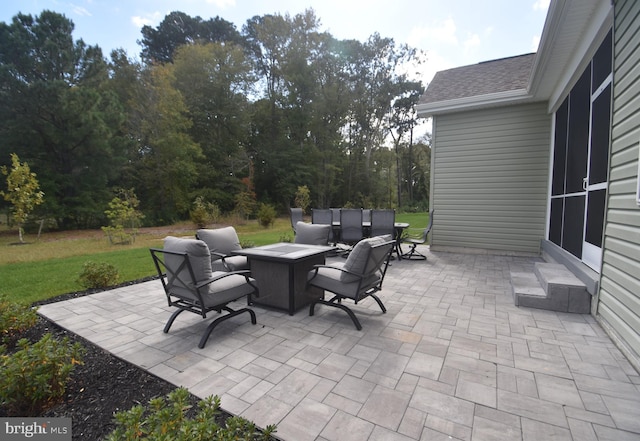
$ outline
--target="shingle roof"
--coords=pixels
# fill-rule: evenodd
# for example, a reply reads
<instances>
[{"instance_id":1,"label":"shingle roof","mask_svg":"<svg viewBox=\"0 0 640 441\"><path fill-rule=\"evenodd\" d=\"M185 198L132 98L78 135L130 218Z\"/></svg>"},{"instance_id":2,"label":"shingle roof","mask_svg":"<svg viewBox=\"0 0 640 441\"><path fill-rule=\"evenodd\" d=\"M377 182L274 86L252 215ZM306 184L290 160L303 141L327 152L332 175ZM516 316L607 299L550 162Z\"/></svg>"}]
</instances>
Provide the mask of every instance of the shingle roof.
<instances>
[{"instance_id":1,"label":"shingle roof","mask_svg":"<svg viewBox=\"0 0 640 441\"><path fill-rule=\"evenodd\" d=\"M535 57L535 53L483 62L473 65L465 66L437 72L421 98L420 104L426 104L446 101L515 90L526 89L528 84Z\"/></svg>"}]
</instances>

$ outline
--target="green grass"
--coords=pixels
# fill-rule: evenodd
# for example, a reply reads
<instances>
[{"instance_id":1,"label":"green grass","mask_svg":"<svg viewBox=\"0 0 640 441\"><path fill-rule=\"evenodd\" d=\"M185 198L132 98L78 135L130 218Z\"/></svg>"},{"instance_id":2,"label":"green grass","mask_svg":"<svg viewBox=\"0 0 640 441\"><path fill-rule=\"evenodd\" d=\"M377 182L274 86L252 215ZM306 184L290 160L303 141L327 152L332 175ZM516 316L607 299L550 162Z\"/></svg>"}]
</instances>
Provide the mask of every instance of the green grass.
<instances>
[{"instance_id":1,"label":"green grass","mask_svg":"<svg viewBox=\"0 0 640 441\"><path fill-rule=\"evenodd\" d=\"M27 304L83 289L77 281L85 263L89 261L110 263L118 269L121 282L131 281L154 275L155 271L148 249L162 246L162 238L167 235L184 236L193 236L196 230L188 224L173 226L158 232L144 232L138 236L134 244L123 246L109 245L101 232L76 232L46 233L37 241L29 235L25 240L33 242L26 245L15 245L16 237L5 234L0 237L0 293L6 294L9 300ZM265 229L255 221L243 222L236 226L240 240L245 245L259 246L293 239L289 218L279 218L272 227ZM428 219L427 213L401 213L396 215L396 221L409 223L411 229L426 227Z\"/></svg>"}]
</instances>

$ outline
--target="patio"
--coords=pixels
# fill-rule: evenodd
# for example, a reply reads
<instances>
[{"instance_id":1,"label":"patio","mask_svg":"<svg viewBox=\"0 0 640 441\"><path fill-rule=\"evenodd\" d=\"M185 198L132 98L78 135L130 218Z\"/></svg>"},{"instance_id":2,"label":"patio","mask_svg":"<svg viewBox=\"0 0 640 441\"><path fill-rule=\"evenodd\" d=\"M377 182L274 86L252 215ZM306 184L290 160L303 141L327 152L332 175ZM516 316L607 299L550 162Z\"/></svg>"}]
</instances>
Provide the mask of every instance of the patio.
<instances>
[{"instance_id":1,"label":"patio","mask_svg":"<svg viewBox=\"0 0 640 441\"><path fill-rule=\"evenodd\" d=\"M640 440L640 377L591 315L568 314L514 307L509 284L509 272L530 270L535 260L528 258L431 252L426 246L419 250L428 256L428 261L392 261L380 296L389 311L382 315L372 298L353 308L364 328L358 332L345 312L319 305L311 318L306 308L293 315L254 306L259 323L253 327L245 317L236 317L216 328L204 349L197 349L198 341L208 322L193 314L181 314L168 335L161 332L170 314L160 282L156 280L40 307L39 313L116 355L200 396L220 395L223 409L251 420L260 426L278 424L277 436L288 441L318 440L345 441L368 440L556 440Z\"/></svg>"}]
</instances>

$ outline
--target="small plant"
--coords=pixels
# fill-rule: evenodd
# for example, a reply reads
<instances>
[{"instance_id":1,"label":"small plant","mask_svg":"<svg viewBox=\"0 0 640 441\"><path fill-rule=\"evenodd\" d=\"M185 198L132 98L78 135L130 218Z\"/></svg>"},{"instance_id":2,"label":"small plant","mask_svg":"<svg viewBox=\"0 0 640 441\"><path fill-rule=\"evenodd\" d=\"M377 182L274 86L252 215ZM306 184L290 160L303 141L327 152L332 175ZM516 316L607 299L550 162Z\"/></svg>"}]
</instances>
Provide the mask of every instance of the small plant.
<instances>
[{"instance_id":1,"label":"small plant","mask_svg":"<svg viewBox=\"0 0 640 441\"><path fill-rule=\"evenodd\" d=\"M178 388L168 394L167 398L155 398L150 401L147 409L141 405L135 406L129 410L116 413L115 417L116 429L106 437L106 441L135 440L144 439L157 440L193 441L206 440L268 440L275 431L275 426L268 426L264 432L260 432L252 422L239 417L232 417L227 419L223 427L218 424L217 418L220 414L220 398L216 396L207 398L199 402L197 415L193 418L188 418L187 413L191 408L188 402L189 392L184 388Z\"/></svg>"},{"instance_id":2,"label":"small plant","mask_svg":"<svg viewBox=\"0 0 640 441\"><path fill-rule=\"evenodd\" d=\"M0 297L0 344L8 344L17 339L17 335L35 325L37 318L35 309L25 305L9 301L3 293Z\"/></svg>"},{"instance_id":3,"label":"small plant","mask_svg":"<svg viewBox=\"0 0 640 441\"><path fill-rule=\"evenodd\" d=\"M118 284L120 277L117 268L111 264L104 262L94 262L90 261L84 263L82 272L80 274L77 280L80 285L87 289L96 288L103 288Z\"/></svg>"},{"instance_id":4,"label":"small plant","mask_svg":"<svg viewBox=\"0 0 640 441\"><path fill-rule=\"evenodd\" d=\"M145 217L142 213L138 211L139 201L136 196L133 189L126 190L124 189L119 189L116 196L109 203L109 209L104 211L110 222L110 226L103 226L102 229L107 236L111 244L129 244L134 243L141 220Z\"/></svg>"},{"instance_id":5,"label":"small plant","mask_svg":"<svg viewBox=\"0 0 640 441\"><path fill-rule=\"evenodd\" d=\"M257 213L257 217L260 225L266 228L272 225L275 221L277 217L277 214L275 209L272 205L268 204L261 203L259 209Z\"/></svg>"},{"instance_id":6,"label":"small plant","mask_svg":"<svg viewBox=\"0 0 640 441\"><path fill-rule=\"evenodd\" d=\"M303 186L299 186L295 195L295 201L294 199L295 206L301 208L304 214L306 213L311 203L311 197L309 188L305 185Z\"/></svg>"},{"instance_id":7,"label":"small plant","mask_svg":"<svg viewBox=\"0 0 640 441\"><path fill-rule=\"evenodd\" d=\"M190 212L190 220L199 228L205 228L210 223L216 223L219 219L221 214L220 209L215 203L206 202L202 196L197 196L194 202L192 210Z\"/></svg>"},{"instance_id":8,"label":"small plant","mask_svg":"<svg viewBox=\"0 0 640 441\"><path fill-rule=\"evenodd\" d=\"M31 344L25 339L19 339L18 344L19 350L9 355L4 355L4 348L0 348L0 394L0 405L6 409L10 415L38 415L45 409L55 403L64 396L68 379L76 364L82 364L83 349L79 343L71 344L68 338L57 340L50 334L45 334L38 342Z\"/></svg>"}]
</instances>

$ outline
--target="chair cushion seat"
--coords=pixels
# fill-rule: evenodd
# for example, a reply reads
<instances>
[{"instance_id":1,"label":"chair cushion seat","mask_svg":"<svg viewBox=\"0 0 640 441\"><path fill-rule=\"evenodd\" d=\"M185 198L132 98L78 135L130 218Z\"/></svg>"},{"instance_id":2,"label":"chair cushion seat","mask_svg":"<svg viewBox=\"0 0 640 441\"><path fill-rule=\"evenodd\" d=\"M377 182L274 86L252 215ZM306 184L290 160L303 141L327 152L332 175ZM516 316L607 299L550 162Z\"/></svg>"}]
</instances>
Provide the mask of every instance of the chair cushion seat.
<instances>
[{"instance_id":1,"label":"chair cushion seat","mask_svg":"<svg viewBox=\"0 0 640 441\"><path fill-rule=\"evenodd\" d=\"M212 262L212 267L213 271L234 271L249 270L249 265L248 260L246 256L228 256L224 258L224 263L226 263L227 267L224 266L222 259L217 259Z\"/></svg>"},{"instance_id":2,"label":"chair cushion seat","mask_svg":"<svg viewBox=\"0 0 640 441\"><path fill-rule=\"evenodd\" d=\"M233 301L253 293L254 289L251 285L247 283L245 277L241 275L230 275L215 281L208 285L208 289L206 293L203 292L204 307L207 308L218 306L222 306L231 301ZM213 277L219 276L228 273L225 271L214 271ZM254 279L249 278L254 283Z\"/></svg>"},{"instance_id":3,"label":"chair cushion seat","mask_svg":"<svg viewBox=\"0 0 640 441\"><path fill-rule=\"evenodd\" d=\"M363 296L359 295L373 286L377 285L381 278L377 273L364 280L358 292L358 277L351 276L354 280L350 282L344 282L341 276L345 274L342 270L345 266L345 262L339 262L326 266L328 267L319 268L317 274L312 270L309 274L310 285L320 288L351 299L356 300Z\"/></svg>"}]
</instances>

